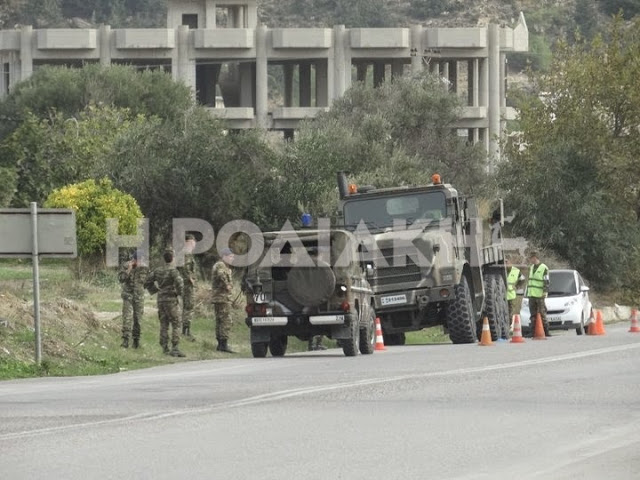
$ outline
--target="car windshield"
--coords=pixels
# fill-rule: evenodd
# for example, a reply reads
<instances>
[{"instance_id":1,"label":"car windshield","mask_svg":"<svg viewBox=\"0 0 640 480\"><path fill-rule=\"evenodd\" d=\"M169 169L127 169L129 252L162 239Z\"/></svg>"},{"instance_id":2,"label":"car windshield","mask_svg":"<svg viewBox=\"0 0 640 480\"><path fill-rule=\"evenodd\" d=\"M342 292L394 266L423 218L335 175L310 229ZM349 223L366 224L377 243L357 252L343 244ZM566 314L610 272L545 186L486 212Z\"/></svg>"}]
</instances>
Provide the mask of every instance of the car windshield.
<instances>
[{"instance_id":1,"label":"car windshield","mask_svg":"<svg viewBox=\"0 0 640 480\"><path fill-rule=\"evenodd\" d=\"M569 271L550 271L549 274L550 283L548 295L551 296L561 296L576 295L578 292L574 273Z\"/></svg>"},{"instance_id":2,"label":"car windshield","mask_svg":"<svg viewBox=\"0 0 640 480\"><path fill-rule=\"evenodd\" d=\"M379 228L393 226L395 220L403 220L410 224L419 221L438 221L446 217L447 212L446 205L446 198L443 192L422 192L390 197L385 196L350 200L344 206L345 225L355 227L363 221L368 228Z\"/></svg>"}]
</instances>

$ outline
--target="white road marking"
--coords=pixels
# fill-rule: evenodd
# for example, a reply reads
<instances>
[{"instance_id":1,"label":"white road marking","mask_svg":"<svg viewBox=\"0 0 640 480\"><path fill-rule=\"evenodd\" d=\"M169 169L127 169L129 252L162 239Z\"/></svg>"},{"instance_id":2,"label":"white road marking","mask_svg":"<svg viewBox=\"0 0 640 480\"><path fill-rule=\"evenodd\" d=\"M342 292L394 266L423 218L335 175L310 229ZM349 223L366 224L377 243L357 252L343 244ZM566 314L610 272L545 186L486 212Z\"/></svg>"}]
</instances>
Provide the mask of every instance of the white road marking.
<instances>
[{"instance_id":1,"label":"white road marking","mask_svg":"<svg viewBox=\"0 0 640 480\"><path fill-rule=\"evenodd\" d=\"M382 378L375 378L342 383L285 390L255 396L205 407L184 409L158 413L148 412L115 419L81 423L69 425L24 431L0 435L0 441L59 432L67 430L114 424L124 424L143 421L156 420L184 415L206 413L281 400L316 393L410 380L470 374L520 368L528 366L547 364L636 349L640 348L640 343L629 344L536 359L477 367L472 367L436 372L429 372Z\"/></svg>"}]
</instances>

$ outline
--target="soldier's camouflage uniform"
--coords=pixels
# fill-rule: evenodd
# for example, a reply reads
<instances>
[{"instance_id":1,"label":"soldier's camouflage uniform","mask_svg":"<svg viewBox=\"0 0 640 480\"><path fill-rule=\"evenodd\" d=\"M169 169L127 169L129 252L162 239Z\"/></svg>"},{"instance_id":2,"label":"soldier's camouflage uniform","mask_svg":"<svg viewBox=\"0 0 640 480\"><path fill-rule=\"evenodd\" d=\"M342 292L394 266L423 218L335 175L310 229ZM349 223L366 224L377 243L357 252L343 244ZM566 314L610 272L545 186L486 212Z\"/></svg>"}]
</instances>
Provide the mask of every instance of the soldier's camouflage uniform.
<instances>
[{"instance_id":1,"label":"soldier's camouflage uniform","mask_svg":"<svg viewBox=\"0 0 640 480\"><path fill-rule=\"evenodd\" d=\"M144 311L144 284L148 273L148 268L140 266L134 266L129 270L130 262L125 262L121 267L118 273L118 278L121 285L121 297L123 302L122 309L122 330L123 346L128 346L129 337L133 338L135 347L137 346L141 332L141 323Z\"/></svg>"},{"instance_id":2,"label":"soldier's camouflage uniform","mask_svg":"<svg viewBox=\"0 0 640 480\"><path fill-rule=\"evenodd\" d=\"M229 338L232 324L231 317L232 291L232 271L224 261L220 260L214 264L212 271L212 299L216 320L216 339L225 343Z\"/></svg>"},{"instance_id":3,"label":"soldier's camouflage uniform","mask_svg":"<svg viewBox=\"0 0 640 480\"><path fill-rule=\"evenodd\" d=\"M169 353L168 342L168 336L169 324L172 328L171 337L172 351L174 352L178 351L180 335L180 317L179 298L183 293L183 280L177 269L171 265L166 265L151 272L146 281L145 286L152 294L157 292L157 302L160 325L160 343L165 353Z\"/></svg>"},{"instance_id":4,"label":"soldier's camouflage uniform","mask_svg":"<svg viewBox=\"0 0 640 480\"><path fill-rule=\"evenodd\" d=\"M182 333L191 337L190 328L194 310L195 298L196 272L196 263L193 255L187 253L184 257L184 265L177 268L183 279L184 286L182 312Z\"/></svg>"}]
</instances>

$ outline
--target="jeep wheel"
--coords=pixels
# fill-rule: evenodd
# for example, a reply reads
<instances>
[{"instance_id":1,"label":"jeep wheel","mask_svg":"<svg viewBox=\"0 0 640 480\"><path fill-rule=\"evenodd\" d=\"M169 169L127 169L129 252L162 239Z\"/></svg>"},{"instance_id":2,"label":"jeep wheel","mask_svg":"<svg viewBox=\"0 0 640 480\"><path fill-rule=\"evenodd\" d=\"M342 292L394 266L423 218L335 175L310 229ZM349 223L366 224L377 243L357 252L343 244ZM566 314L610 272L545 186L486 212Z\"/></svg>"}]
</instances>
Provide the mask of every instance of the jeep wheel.
<instances>
[{"instance_id":1,"label":"jeep wheel","mask_svg":"<svg viewBox=\"0 0 640 480\"><path fill-rule=\"evenodd\" d=\"M485 306L483 314L483 319L486 315L488 319L489 327L492 341L496 341L501 337L502 333L501 322L502 324L500 305L498 282L495 274L487 274L484 278L485 300ZM480 337L482 330L482 318L477 325L477 336Z\"/></svg>"},{"instance_id":2,"label":"jeep wheel","mask_svg":"<svg viewBox=\"0 0 640 480\"><path fill-rule=\"evenodd\" d=\"M342 339L340 343L343 349L344 356L354 356L358 355L359 350L360 338L360 334L359 323L356 317L352 317L350 327L350 339Z\"/></svg>"},{"instance_id":3,"label":"jeep wheel","mask_svg":"<svg viewBox=\"0 0 640 480\"><path fill-rule=\"evenodd\" d=\"M454 291L454 299L448 304L446 309L447 323L450 339L454 344L473 343L477 341L476 329L471 292L466 277L463 275L461 283L455 286Z\"/></svg>"},{"instance_id":4,"label":"jeep wheel","mask_svg":"<svg viewBox=\"0 0 640 480\"><path fill-rule=\"evenodd\" d=\"M287 348L288 342L288 338L285 334L284 336L272 337L269 343L269 349L273 357L281 357L285 355Z\"/></svg>"},{"instance_id":5,"label":"jeep wheel","mask_svg":"<svg viewBox=\"0 0 640 480\"><path fill-rule=\"evenodd\" d=\"M254 358L262 358L266 357L268 349L268 344L266 343L253 343L252 342L251 347L252 354Z\"/></svg>"},{"instance_id":6,"label":"jeep wheel","mask_svg":"<svg viewBox=\"0 0 640 480\"><path fill-rule=\"evenodd\" d=\"M375 314L372 308L369 309L369 314L365 328L360 329L360 334L359 347L360 353L365 354L372 354L375 349L376 330L375 332Z\"/></svg>"}]
</instances>

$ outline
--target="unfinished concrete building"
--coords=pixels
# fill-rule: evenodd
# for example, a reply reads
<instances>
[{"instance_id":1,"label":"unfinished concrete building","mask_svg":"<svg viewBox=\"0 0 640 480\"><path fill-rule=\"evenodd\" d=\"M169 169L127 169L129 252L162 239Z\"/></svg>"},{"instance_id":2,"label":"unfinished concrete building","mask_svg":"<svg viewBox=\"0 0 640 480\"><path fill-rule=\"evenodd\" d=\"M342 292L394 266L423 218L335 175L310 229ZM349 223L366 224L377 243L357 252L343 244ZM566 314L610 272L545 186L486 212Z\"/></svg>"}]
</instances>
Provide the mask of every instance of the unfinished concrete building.
<instances>
[{"instance_id":1,"label":"unfinished concrete building","mask_svg":"<svg viewBox=\"0 0 640 480\"><path fill-rule=\"evenodd\" d=\"M231 129L258 128L280 130L290 136L301 120L313 117L346 91L354 81L370 79L376 85L407 72L419 72L427 68L448 80L451 89L464 99L465 106L457 128L473 142L482 142L490 154L499 155L498 142L506 121L514 117L512 109L506 106L506 53L528 51L528 30L522 14L514 28L491 24L485 27L457 28L426 28L416 24L407 28L346 28L341 25L330 28L270 28L258 23L257 0L168 0L167 29L113 29L106 24L94 29L34 29L28 26L0 32L0 95L6 95L16 83L29 77L37 67L49 64L79 65L94 62L104 65L131 64L144 68L162 68L192 88L197 100L215 115L224 118Z\"/></svg>"}]
</instances>

